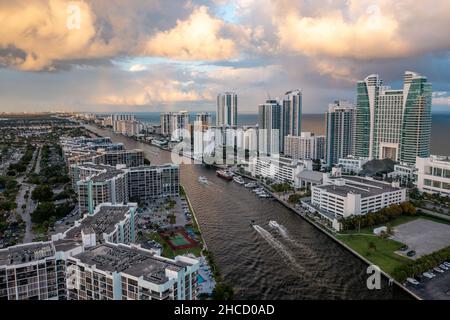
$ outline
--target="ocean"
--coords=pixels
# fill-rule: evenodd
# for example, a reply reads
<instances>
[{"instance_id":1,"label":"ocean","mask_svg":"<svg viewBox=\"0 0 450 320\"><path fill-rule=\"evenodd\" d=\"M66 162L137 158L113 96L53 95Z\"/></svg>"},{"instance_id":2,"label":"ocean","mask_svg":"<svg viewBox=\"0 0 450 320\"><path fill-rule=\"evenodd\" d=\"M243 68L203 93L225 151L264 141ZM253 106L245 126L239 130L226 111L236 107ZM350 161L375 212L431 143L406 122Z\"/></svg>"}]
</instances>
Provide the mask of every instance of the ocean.
<instances>
[{"instance_id":1,"label":"ocean","mask_svg":"<svg viewBox=\"0 0 450 320\"><path fill-rule=\"evenodd\" d=\"M447 140L450 136L450 113L443 113L433 113L432 120L431 154L440 155L445 155L450 156L450 142ZM325 132L325 123L324 114L303 114L302 125L302 131L313 132L322 136ZM137 119L143 123L158 124L160 120L160 113L154 112L142 112L138 113L135 113ZM238 125L255 125L258 121L258 114L238 114ZM190 113L190 121L194 121L195 113ZM213 112L213 124L215 121L215 117Z\"/></svg>"}]
</instances>

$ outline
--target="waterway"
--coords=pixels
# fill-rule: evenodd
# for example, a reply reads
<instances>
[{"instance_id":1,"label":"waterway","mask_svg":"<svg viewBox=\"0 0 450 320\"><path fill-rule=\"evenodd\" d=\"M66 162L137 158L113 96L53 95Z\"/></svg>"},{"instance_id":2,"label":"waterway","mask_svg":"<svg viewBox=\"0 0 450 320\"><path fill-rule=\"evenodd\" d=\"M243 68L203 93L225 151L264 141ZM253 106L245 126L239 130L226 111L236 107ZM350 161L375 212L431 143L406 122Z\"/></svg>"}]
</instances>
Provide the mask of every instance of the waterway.
<instances>
[{"instance_id":1,"label":"waterway","mask_svg":"<svg viewBox=\"0 0 450 320\"><path fill-rule=\"evenodd\" d=\"M214 170L201 165L185 164L181 166L181 181L190 199L209 250L214 253L215 260L223 276L234 288L236 298L245 299L406 299L410 297L396 286L389 286L385 278L380 290L367 290L367 265L299 216L275 201L259 199L255 194L236 183L223 180L217 177ZM154 146L138 142L110 131L88 126L90 130L104 136L110 136L114 142L122 142L127 149L139 148L144 150L146 157L155 165L171 162L171 154ZM268 224L271 219L277 221L281 228L272 228ZM198 176L205 176L209 181L207 185L198 182ZM257 223L253 227L249 224L253 220Z\"/></svg>"}]
</instances>

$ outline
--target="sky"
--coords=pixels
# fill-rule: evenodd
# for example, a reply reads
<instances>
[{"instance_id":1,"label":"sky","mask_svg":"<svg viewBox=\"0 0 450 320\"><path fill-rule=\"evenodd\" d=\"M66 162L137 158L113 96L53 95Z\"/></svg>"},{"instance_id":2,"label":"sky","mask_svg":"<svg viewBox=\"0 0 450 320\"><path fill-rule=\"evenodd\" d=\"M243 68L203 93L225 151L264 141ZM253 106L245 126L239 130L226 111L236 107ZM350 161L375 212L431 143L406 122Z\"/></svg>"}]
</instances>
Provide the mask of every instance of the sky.
<instances>
[{"instance_id":1,"label":"sky","mask_svg":"<svg viewBox=\"0 0 450 320\"><path fill-rule=\"evenodd\" d=\"M214 111L217 93L234 90L238 95L239 113L256 113L258 105L268 98L282 98L285 92L294 89L303 90L303 113L321 113L334 100L355 100L356 82L371 74L379 74L386 84L400 89L403 73L408 70L427 76L433 84L433 111L450 111L450 4L449 0L238 0L93 0L77 1L55 0L0 0L0 112L30 111L155 112L183 110L194 111Z\"/></svg>"}]
</instances>

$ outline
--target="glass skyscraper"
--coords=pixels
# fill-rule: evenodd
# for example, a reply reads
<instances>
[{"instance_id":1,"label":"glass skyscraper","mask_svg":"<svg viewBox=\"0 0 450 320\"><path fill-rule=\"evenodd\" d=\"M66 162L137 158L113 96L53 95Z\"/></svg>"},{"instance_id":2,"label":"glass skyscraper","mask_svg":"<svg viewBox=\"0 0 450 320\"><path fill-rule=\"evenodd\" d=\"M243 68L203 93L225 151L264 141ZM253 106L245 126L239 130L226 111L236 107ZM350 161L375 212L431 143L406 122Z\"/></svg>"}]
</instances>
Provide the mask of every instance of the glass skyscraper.
<instances>
[{"instance_id":1,"label":"glass skyscraper","mask_svg":"<svg viewBox=\"0 0 450 320\"><path fill-rule=\"evenodd\" d=\"M237 126L237 105L238 103L237 94L231 92L219 93L217 97L216 121L216 126Z\"/></svg>"},{"instance_id":2,"label":"glass skyscraper","mask_svg":"<svg viewBox=\"0 0 450 320\"><path fill-rule=\"evenodd\" d=\"M416 156L425 157L429 156L431 132L431 112L432 90L431 85L426 78L416 73L405 71L403 90L395 90L383 85L378 75L370 75L363 81L357 83L357 97L354 154L357 157L372 159L382 159L389 158L393 160L411 164L415 163Z\"/></svg>"}]
</instances>

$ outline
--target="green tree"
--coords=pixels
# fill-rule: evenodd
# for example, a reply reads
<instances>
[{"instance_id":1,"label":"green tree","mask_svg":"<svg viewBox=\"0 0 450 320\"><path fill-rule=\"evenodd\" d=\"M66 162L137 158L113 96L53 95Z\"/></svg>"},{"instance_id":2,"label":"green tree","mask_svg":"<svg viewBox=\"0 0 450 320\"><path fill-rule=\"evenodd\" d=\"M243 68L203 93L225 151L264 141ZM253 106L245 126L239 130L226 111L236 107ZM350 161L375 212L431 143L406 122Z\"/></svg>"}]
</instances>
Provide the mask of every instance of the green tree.
<instances>
[{"instance_id":1,"label":"green tree","mask_svg":"<svg viewBox=\"0 0 450 320\"><path fill-rule=\"evenodd\" d=\"M52 200L54 195L53 196L53 191L51 187L48 185L39 185L33 190L32 195L32 199L36 201L43 202Z\"/></svg>"},{"instance_id":2,"label":"green tree","mask_svg":"<svg viewBox=\"0 0 450 320\"><path fill-rule=\"evenodd\" d=\"M212 293L212 299L215 300L232 300L234 296L234 292L233 288L229 285L225 283L221 282L222 283L217 283Z\"/></svg>"}]
</instances>

